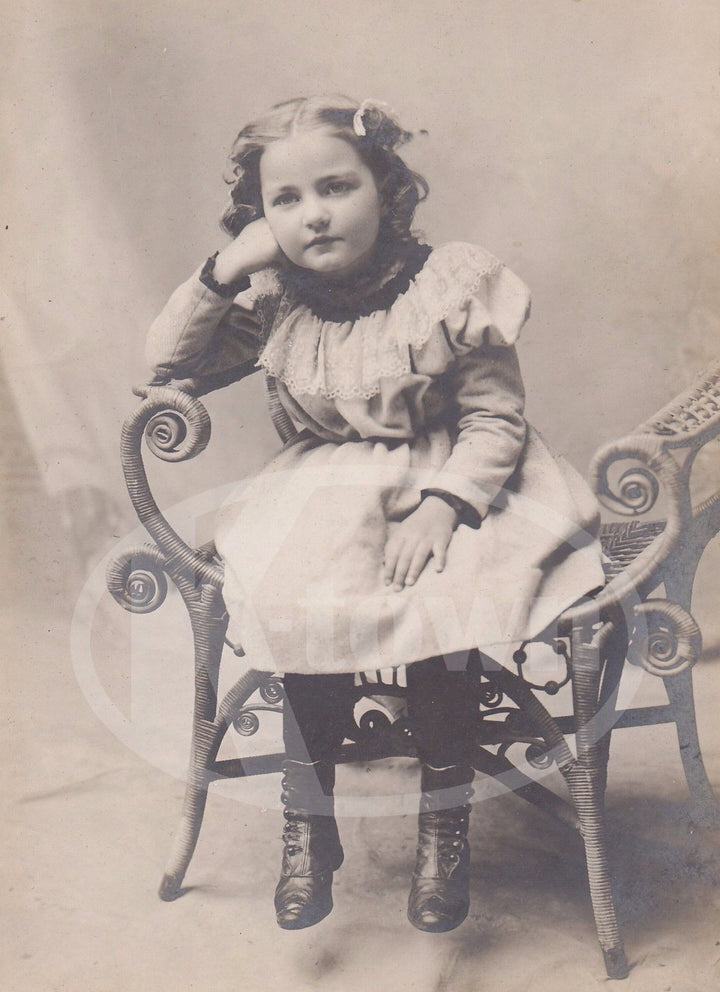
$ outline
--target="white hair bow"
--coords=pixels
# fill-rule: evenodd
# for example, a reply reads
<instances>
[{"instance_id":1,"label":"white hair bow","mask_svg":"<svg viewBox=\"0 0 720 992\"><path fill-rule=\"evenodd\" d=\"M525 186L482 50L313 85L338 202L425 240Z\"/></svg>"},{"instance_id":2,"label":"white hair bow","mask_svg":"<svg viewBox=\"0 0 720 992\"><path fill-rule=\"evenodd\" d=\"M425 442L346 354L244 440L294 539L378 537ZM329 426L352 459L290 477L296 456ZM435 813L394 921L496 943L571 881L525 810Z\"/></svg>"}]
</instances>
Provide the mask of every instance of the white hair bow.
<instances>
[{"instance_id":1,"label":"white hair bow","mask_svg":"<svg viewBox=\"0 0 720 992\"><path fill-rule=\"evenodd\" d=\"M367 129L363 119L365 115L369 110L373 109L384 114L392 120L398 122L394 112L387 103L370 98L362 101L353 118L353 129L356 135L362 137L367 135Z\"/></svg>"}]
</instances>

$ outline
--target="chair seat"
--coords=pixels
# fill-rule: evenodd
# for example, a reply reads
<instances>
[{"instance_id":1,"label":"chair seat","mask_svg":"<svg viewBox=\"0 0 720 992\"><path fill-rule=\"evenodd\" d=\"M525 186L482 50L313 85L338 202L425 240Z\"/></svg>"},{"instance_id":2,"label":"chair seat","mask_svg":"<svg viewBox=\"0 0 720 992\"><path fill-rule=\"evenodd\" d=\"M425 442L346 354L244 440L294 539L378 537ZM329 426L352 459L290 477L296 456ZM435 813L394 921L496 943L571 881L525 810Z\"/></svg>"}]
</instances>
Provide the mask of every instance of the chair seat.
<instances>
[{"instance_id":1,"label":"chair seat","mask_svg":"<svg viewBox=\"0 0 720 992\"><path fill-rule=\"evenodd\" d=\"M604 523L599 533L604 556L603 567L607 582L625 570L629 564L637 558L665 528L665 521L645 522L637 521L623 522Z\"/></svg>"}]
</instances>

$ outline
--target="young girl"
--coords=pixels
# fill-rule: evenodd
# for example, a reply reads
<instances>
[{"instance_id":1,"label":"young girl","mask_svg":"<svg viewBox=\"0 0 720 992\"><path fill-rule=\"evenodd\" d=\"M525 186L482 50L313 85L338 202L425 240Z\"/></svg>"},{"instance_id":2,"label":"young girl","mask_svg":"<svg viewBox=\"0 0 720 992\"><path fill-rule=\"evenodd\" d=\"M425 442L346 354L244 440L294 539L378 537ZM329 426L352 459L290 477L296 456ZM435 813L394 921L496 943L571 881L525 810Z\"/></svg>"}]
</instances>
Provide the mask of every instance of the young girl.
<instances>
[{"instance_id":1,"label":"young girl","mask_svg":"<svg viewBox=\"0 0 720 992\"><path fill-rule=\"evenodd\" d=\"M406 665L408 712L421 761L419 840L407 911L412 924L424 931L452 930L467 916L469 902L468 800L473 791L468 741L479 704L466 666L469 653L478 647L502 661L507 646L537 634L577 598L602 584L595 501L578 475L550 452L523 417L523 389L514 344L530 310L526 286L488 252L470 244L452 243L432 248L412 236L411 221L428 186L396 153L410 136L381 104L318 96L283 103L241 131L232 150L232 200L222 224L234 238L176 291L150 330L148 356L157 374L166 378L261 366L267 374L274 414L294 436L258 477L249 481L222 511L215 542L225 565L224 594L233 630L253 668L285 673L284 857L275 899L278 925L289 930L310 926L330 913L332 876L344 860L333 812L334 764L356 672Z\"/></svg>"}]
</instances>

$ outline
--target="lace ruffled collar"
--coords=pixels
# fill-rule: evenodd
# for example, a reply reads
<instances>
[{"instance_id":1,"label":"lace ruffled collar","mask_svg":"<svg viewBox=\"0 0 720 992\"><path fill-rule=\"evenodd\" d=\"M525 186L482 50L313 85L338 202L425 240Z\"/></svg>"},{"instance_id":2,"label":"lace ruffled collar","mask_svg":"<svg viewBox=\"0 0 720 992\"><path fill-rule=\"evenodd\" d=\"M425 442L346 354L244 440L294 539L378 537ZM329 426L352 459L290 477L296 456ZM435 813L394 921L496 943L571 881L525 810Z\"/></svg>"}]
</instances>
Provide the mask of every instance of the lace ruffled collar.
<instances>
[{"instance_id":1,"label":"lace ruffled collar","mask_svg":"<svg viewBox=\"0 0 720 992\"><path fill-rule=\"evenodd\" d=\"M412 277L407 275L411 268L405 268L385 285L389 303L385 308L375 307L378 297L372 298L372 308L360 315L334 320L321 316L309 304L294 301L290 292L284 294L258 363L269 374L283 382L293 395L321 395L329 399L370 398L379 393L381 378L397 378L410 372L412 367L410 348L421 348L452 311L466 307L468 297L477 292L488 277L502 268L502 264L483 248L463 243L451 243L434 250L418 244L427 253L424 262ZM397 290L395 285L405 285L404 290Z\"/></svg>"}]
</instances>

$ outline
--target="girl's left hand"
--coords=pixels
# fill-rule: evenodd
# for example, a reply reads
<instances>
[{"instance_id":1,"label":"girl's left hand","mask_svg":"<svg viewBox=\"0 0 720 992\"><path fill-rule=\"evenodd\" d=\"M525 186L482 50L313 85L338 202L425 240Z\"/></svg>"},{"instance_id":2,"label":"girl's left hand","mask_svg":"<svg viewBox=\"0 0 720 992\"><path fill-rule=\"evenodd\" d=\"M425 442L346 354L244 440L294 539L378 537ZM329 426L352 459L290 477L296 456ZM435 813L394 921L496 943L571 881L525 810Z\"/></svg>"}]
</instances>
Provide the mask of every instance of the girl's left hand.
<instances>
[{"instance_id":1,"label":"girl's left hand","mask_svg":"<svg viewBox=\"0 0 720 992\"><path fill-rule=\"evenodd\" d=\"M435 570L441 572L445 566L447 549L458 521L458 514L450 505L440 498L430 495L423 499L417 509L398 525L386 544L383 577L386 585L391 585L398 591L415 583L431 555L435 561Z\"/></svg>"}]
</instances>

